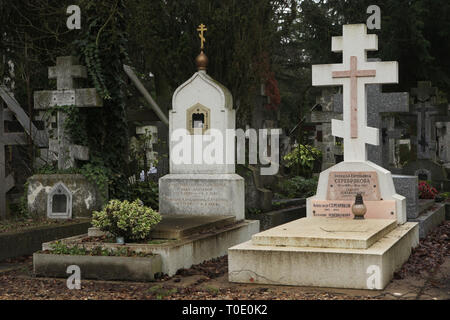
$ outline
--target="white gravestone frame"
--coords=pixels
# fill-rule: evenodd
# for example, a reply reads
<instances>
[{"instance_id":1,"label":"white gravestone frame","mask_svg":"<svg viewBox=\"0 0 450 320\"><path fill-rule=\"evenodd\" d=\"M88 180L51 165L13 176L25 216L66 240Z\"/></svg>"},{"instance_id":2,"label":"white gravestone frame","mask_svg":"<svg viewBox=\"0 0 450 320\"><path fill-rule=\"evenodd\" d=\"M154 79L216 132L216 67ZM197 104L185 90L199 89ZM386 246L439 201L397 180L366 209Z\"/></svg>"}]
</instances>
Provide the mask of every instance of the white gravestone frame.
<instances>
[{"instance_id":1,"label":"white gravestone frame","mask_svg":"<svg viewBox=\"0 0 450 320\"><path fill-rule=\"evenodd\" d=\"M62 181L55 184L48 194L47 199L47 217L53 219L72 219L72 203L73 205L72 197L72 193ZM66 210L59 212L53 212L54 196L64 196L66 201L65 206Z\"/></svg>"}]
</instances>

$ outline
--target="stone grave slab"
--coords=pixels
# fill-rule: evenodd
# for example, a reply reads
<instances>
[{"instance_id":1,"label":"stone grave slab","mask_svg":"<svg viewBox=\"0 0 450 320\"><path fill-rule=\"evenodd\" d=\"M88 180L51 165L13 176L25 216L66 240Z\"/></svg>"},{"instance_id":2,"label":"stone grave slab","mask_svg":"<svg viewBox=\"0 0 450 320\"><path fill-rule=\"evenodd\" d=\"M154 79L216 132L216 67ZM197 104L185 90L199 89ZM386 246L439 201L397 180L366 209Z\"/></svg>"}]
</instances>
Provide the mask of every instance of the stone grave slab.
<instances>
[{"instance_id":1,"label":"stone grave slab","mask_svg":"<svg viewBox=\"0 0 450 320\"><path fill-rule=\"evenodd\" d=\"M212 230L219 229L232 224L236 221L234 216L209 216L201 215L197 216L189 215L163 215L160 223L155 226L151 233L151 237L155 239L181 239L195 234L204 233Z\"/></svg>"},{"instance_id":2,"label":"stone grave slab","mask_svg":"<svg viewBox=\"0 0 450 320\"><path fill-rule=\"evenodd\" d=\"M351 249L367 249L388 233L395 229L397 224L395 220L367 219L362 221L312 217L300 219L265 231L257 234L252 237L252 245L258 245L275 246L298 247L340 248Z\"/></svg>"}]
</instances>

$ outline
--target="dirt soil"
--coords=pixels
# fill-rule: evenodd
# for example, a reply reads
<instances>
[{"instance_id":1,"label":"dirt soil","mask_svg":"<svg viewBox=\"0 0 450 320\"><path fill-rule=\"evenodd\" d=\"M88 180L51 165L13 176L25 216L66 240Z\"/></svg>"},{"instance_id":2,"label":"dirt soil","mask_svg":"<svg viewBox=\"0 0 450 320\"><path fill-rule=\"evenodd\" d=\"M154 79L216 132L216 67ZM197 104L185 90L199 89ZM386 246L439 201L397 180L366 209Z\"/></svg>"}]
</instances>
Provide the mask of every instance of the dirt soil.
<instances>
[{"instance_id":1,"label":"dirt soil","mask_svg":"<svg viewBox=\"0 0 450 320\"><path fill-rule=\"evenodd\" d=\"M66 285L66 279L37 278L32 275L32 257L25 257L0 263L0 300L29 299L71 299L82 300L129 299L133 300L156 299L171 299L212 300L216 299L239 300L267 299L272 300L376 300L380 299L395 300L413 299L418 300L450 300L450 220L446 222L429 234L427 238L421 240L419 245L413 252L407 263L394 275L394 279L384 290L379 291L302 287L228 283L227 256L206 262L188 269L181 270L173 277L165 277L156 282L148 283L82 280L81 290L69 290Z\"/></svg>"}]
</instances>

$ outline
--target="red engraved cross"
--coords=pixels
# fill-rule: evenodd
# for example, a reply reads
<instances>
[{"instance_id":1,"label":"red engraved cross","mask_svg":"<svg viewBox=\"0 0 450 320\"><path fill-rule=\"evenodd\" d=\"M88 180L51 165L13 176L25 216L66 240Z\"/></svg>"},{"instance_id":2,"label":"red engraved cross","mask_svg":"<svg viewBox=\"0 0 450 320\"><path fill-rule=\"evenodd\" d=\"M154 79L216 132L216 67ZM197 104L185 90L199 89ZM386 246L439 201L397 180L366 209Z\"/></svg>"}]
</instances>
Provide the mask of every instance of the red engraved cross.
<instances>
[{"instance_id":1,"label":"red engraved cross","mask_svg":"<svg viewBox=\"0 0 450 320\"><path fill-rule=\"evenodd\" d=\"M346 71L340 71L332 72L332 78L350 78L351 84L350 90L351 100L351 138L358 138L358 125L357 120L358 112L357 89L357 77L376 77L376 70L357 70L357 56L350 56L350 70Z\"/></svg>"}]
</instances>

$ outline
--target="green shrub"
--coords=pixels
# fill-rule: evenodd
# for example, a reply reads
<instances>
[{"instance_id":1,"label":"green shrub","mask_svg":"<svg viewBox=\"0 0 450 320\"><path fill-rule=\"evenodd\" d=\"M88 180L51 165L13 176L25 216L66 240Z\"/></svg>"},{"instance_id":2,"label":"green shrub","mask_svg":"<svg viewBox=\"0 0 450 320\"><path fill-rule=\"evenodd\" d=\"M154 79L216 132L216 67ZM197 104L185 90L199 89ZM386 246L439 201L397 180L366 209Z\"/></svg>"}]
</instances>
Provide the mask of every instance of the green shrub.
<instances>
[{"instance_id":1,"label":"green shrub","mask_svg":"<svg viewBox=\"0 0 450 320\"><path fill-rule=\"evenodd\" d=\"M317 189L318 182L318 178L314 177L314 178L307 179L300 176L296 176L289 179L283 181L279 183L279 196L283 198L290 198L288 199L297 198L306 198L311 196L315 194Z\"/></svg>"},{"instance_id":2,"label":"green shrub","mask_svg":"<svg viewBox=\"0 0 450 320\"><path fill-rule=\"evenodd\" d=\"M285 155L283 159L286 161L286 166L292 169L294 174L309 177L311 177L313 172L315 162L321 159L321 151L313 146L299 144L299 145L292 150L292 151Z\"/></svg>"},{"instance_id":3,"label":"green shrub","mask_svg":"<svg viewBox=\"0 0 450 320\"><path fill-rule=\"evenodd\" d=\"M152 209L143 205L141 201L138 199L133 202L126 201L112 200L100 212L94 211L92 225L99 228L103 231L109 232L117 237L123 237L127 240L143 240L148 238L153 227L161 221L161 215Z\"/></svg>"},{"instance_id":4,"label":"green shrub","mask_svg":"<svg viewBox=\"0 0 450 320\"><path fill-rule=\"evenodd\" d=\"M438 195L444 199L450 199L450 192L442 192L444 193L441 193Z\"/></svg>"}]
</instances>

